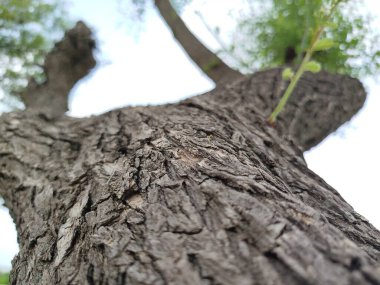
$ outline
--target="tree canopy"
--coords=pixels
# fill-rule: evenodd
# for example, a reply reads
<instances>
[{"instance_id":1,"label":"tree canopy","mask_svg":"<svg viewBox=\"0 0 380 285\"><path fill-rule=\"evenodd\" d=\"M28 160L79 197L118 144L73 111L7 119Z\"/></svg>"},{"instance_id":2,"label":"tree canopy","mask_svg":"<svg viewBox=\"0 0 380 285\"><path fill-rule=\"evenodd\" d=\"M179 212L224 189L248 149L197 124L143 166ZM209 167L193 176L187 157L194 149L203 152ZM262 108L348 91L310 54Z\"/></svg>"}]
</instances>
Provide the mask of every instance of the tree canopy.
<instances>
[{"instance_id":1,"label":"tree canopy","mask_svg":"<svg viewBox=\"0 0 380 285\"><path fill-rule=\"evenodd\" d=\"M2 101L7 101L7 105L17 102L17 100L10 101L11 97L6 95L12 94L16 99L20 91L25 87L28 77L34 76L38 82L43 80L43 71L40 66L46 53L52 46L53 42L62 36L63 30L67 27L68 19L63 15L64 11L64 2L56 0L2 0L0 3L0 61L1 65L0 72L0 88L3 93Z\"/></svg>"},{"instance_id":2,"label":"tree canopy","mask_svg":"<svg viewBox=\"0 0 380 285\"><path fill-rule=\"evenodd\" d=\"M238 21L236 30L231 44L226 52L239 59L235 64L246 72L251 70L279 66L286 64L290 57L294 64L299 64L305 51L310 43L312 32L320 23L320 13L330 4L330 0L291 0L287 1L273 0L269 1L255 0L250 2L251 8L246 10ZM346 74L356 77L376 74L380 67L380 35L373 26L373 17L369 13L359 9L364 4L357 0L344 1L333 14L324 36L334 40L335 46L327 50L315 53L312 58L321 63L324 70L334 73ZM260 3L261 10L256 9Z\"/></svg>"}]
</instances>

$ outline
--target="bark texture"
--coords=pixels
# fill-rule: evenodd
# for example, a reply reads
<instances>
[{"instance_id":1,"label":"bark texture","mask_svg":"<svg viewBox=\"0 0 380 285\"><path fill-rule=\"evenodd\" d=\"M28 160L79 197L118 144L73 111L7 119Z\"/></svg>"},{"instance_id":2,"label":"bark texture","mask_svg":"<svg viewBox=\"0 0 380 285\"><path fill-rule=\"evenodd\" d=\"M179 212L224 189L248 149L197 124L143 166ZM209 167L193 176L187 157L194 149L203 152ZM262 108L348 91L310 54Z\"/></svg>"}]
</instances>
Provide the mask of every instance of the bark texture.
<instances>
[{"instance_id":1,"label":"bark texture","mask_svg":"<svg viewBox=\"0 0 380 285\"><path fill-rule=\"evenodd\" d=\"M53 123L44 116L28 112L10 113L0 117L0 192L16 223L21 252L14 258L11 284L271 284L339 284L380 284L380 233L346 203L338 193L307 168L302 156L302 150L275 129L267 126L264 105L280 88L277 69L253 75L214 91L176 104L152 107L125 108L87 119L62 118ZM336 84L347 79L322 74L316 78L306 77L301 81L296 94L321 93L336 90L343 93ZM362 90L358 81L349 81L351 89ZM279 129L291 129L289 122Z\"/></svg>"},{"instance_id":2,"label":"bark texture","mask_svg":"<svg viewBox=\"0 0 380 285\"><path fill-rule=\"evenodd\" d=\"M333 75L323 72L317 76L306 75L306 80L292 96L290 101L281 115L276 127L282 135L293 140L303 151L308 150L319 143L343 124L351 119L363 106L366 98L365 90L359 81L346 76ZM252 96L251 100L256 104L264 115L269 116L277 105L289 82L282 81L280 69L273 70L269 76L267 71L259 74L266 74L251 81L242 80L243 76L240 72L232 69L197 39L186 26L168 0L154 0L155 5L171 31L174 37L197 66L211 79L215 82L218 88L223 88L225 84L230 84L240 96L243 89L246 96ZM287 64L291 63L296 55L294 50L290 46L285 55ZM232 98L224 98L218 103L230 102ZM241 85L233 84L240 79ZM237 109L246 107L244 106L236 105ZM246 83L253 85L248 89ZM263 86L261 90L255 86Z\"/></svg>"},{"instance_id":3,"label":"bark texture","mask_svg":"<svg viewBox=\"0 0 380 285\"><path fill-rule=\"evenodd\" d=\"M190 31L171 5L169 0L155 0L154 2L160 14L172 32L174 37L182 47L191 59L210 79L214 81L216 85L221 85L241 77L241 73L231 68L219 58L216 54L211 51L195 37L193 33Z\"/></svg>"},{"instance_id":4,"label":"bark texture","mask_svg":"<svg viewBox=\"0 0 380 285\"><path fill-rule=\"evenodd\" d=\"M76 24L74 28L66 32L64 38L58 43L55 46L51 52L47 54L43 68L47 80L43 84L39 84L32 78L29 80L27 89L20 95L27 109L40 112L51 117L58 117L64 114L69 109L67 104L69 92L78 81L88 74L95 65L95 60L93 56L93 50L95 47L95 41L93 40L91 30L81 21Z\"/></svg>"},{"instance_id":5,"label":"bark texture","mask_svg":"<svg viewBox=\"0 0 380 285\"><path fill-rule=\"evenodd\" d=\"M361 82L348 76L340 75L334 75L323 71L317 74L306 73L302 78L302 82L294 91L283 111L279 116L276 123L276 128L282 137L292 140L303 151L308 150L318 144L326 137L352 118L363 107L366 97L366 92ZM281 75L282 69L280 68L256 73L254 76L248 76L249 79L244 79L225 87L230 91L223 96L214 97L211 93L208 100L213 101L218 104L233 106L235 112L246 112L246 109L251 107L245 102L251 102L263 116L268 117L275 108L286 89L288 82L283 80ZM241 97L245 98L242 103Z\"/></svg>"}]
</instances>

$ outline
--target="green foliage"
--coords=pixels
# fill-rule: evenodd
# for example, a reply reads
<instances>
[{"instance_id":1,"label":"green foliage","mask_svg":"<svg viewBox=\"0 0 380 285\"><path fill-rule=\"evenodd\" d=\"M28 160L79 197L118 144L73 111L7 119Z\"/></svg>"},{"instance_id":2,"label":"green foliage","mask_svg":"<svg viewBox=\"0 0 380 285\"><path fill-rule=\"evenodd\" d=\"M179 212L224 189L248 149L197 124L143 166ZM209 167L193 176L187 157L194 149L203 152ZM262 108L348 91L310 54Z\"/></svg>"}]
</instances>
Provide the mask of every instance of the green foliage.
<instances>
[{"instance_id":1,"label":"green foliage","mask_svg":"<svg viewBox=\"0 0 380 285\"><path fill-rule=\"evenodd\" d=\"M371 16L360 14L361 0L353 0L343 3L328 21L322 19L319 14L331 4L332 0L251 0L257 4L261 4L263 8L259 10L252 6L252 10L240 19L237 29L237 33L232 44L234 57L240 57L239 67L248 72L257 69L279 66L286 64L286 50L293 47L297 55L292 64L298 65L311 41L312 32L320 25L325 26L324 38L316 47L312 58L320 63L324 69L334 73L348 74L356 77L377 74L380 68L380 39L378 30L371 26Z\"/></svg>"},{"instance_id":2,"label":"green foliage","mask_svg":"<svg viewBox=\"0 0 380 285\"><path fill-rule=\"evenodd\" d=\"M310 61L308 62L304 65L304 69L305 71L309 71L313 73L318 73L321 69L321 64L315 61Z\"/></svg>"},{"instance_id":3,"label":"green foliage","mask_svg":"<svg viewBox=\"0 0 380 285\"><path fill-rule=\"evenodd\" d=\"M53 41L62 36L62 32L67 23L63 20L63 2L58 0L0 0L0 7L0 89L7 95L11 94L15 95L26 85L28 76L35 76L43 80L41 66L45 54L52 46Z\"/></svg>"},{"instance_id":4,"label":"green foliage","mask_svg":"<svg viewBox=\"0 0 380 285\"><path fill-rule=\"evenodd\" d=\"M331 48L336 46L336 43L331 39L326 38L318 41L313 48L313 51L320 51L327 50Z\"/></svg>"},{"instance_id":5,"label":"green foliage","mask_svg":"<svg viewBox=\"0 0 380 285\"><path fill-rule=\"evenodd\" d=\"M291 80L293 78L294 74L294 73L291 68L287 67L289 68L285 68L282 73L282 78L285 80Z\"/></svg>"},{"instance_id":6,"label":"green foliage","mask_svg":"<svg viewBox=\"0 0 380 285\"><path fill-rule=\"evenodd\" d=\"M4 285L9 284L9 273L0 273L0 285Z\"/></svg>"},{"instance_id":7,"label":"green foliage","mask_svg":"<svg viewBox=\"0 0 380 285\"><path fill-rule=\"evenodd\" d=\"M306 50L301 63L299 65L295 74L290 77L290 82L288 86L276 107L269 117L267 122L274 126L277 117L282 111L288 100L292 94L299 80L302 76L304 72L308 71L314 73L318 73L321 69L321 64L315 61L311 60L312 56L315 51L323 51L332 48L336 44L331 40L326 38L321 40L320 38L326 27L331 26L325 24L329 21L336 11L339 5L344 0L332 0L328 7L322 6L320 7L320 11L316 11L317 15L315 20L316 24L310 31L310 43ZM290 74L291 69L286 67L282 74L283 77Z\"/></svg>"}]
</instances>

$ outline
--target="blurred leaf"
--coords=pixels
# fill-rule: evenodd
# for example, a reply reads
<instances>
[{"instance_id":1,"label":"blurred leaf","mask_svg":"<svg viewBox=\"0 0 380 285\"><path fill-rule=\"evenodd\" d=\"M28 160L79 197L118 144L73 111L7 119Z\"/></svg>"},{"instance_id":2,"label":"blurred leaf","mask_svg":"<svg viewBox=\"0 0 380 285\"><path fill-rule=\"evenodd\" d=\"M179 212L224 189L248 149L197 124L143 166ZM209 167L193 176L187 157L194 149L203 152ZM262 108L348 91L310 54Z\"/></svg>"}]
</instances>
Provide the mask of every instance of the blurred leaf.
<instances>
[{"instance_id":1,"label":"blurred leaf","mask_svg":"<svg viewBox=\"0 0 380 285\"><path fill-rule=\"evenodd\" d=\"M0 285L9 284L9 273L0 273Z\"/></svg>"},{"instance_id":2,"label":"blurred leaf","mask_svg":"<svg viewBox=\"0 0 380 285\"><path fill-rule=\"evenodd\" d=\"M17 99L18 94L25 86L29 77L33 76L37 76L41 77L42 69L38 66L43 62L44 56L53 45L55 41L62 37L63 32L68 26L68 19L65 13L64 8L65 1L55 0L0 0L0 74L1 78L0 85L1 90L7 97L12 96ZM2 98L3 101L10 101L5 98Z\"/></svg>"},{"instance_id":3,"label":"blurred leaf","mask_svg":"<svg viewBox=\"0 0 380 285\"><path fill-rule=\"evenodd\" d=\"M335 46L336 46L336 44L332 39L324 38L325 39L320 39L315 45L313 48L313 51L320 51L329 49Z\"/></svg>"},{"instance_id":4,"label":"blurred leaf","mask_svg":"<svg viewBox=\"0 0 380 285\"><path fill-rule=\"evenodd\" d=\"M336 29L338 26L336 23L332 22L324 22L323 25L328 28Z\"/></svg>"},{"instance_id":5,"label":"blurred leaf","mask_svg":"<svg viewBox=\"0 0 380 285\"><path fill-rule=\"evenodd\" d=\"M231 57L241 59L234 63L234 67L240 69L244 72L249 73L259 69L281 66L286 63L286 50L290 47L296 51L296 57L294 61L294 66L300 64L304 53L310 42L314 31L320 26L325 26L325 31L321 37L332 39L336 44L323 40L317 47L316 52L312 55L312 59L320 63L325 70L334 73L344 73L355 77L368 75L379 76L378 64L380 60L380 56L377 52L380 45L380 33L369 13L362 8L364 0L357 0L345 1L339 5L336 11L327 23L320 11L331 4L331 0L247 0L252 8L244 11L238 19L238 24L231 43L235 48Z\"/></svg>"},{"instance_id":6,"label":"blurred leaf","mask_svg":"<svg viewBox=\"0 0 380 285\"><path fill-rule=\"evenodd\" d=\"M289 68L285 68L282 73L282 77L284 80L288 80L292 79L292 78L294 75L294 73L291 68L287 67Z\"/></svg>"},{"instance_id":7,"label":"blurred leaf","mask_svg":"<svg viewBox=\"0 0 380 285\"><path fill-rule=\"evenodd\" d=\"M304 70L306 71L309 71L314 73L318 73L321 69L321 64L315 61L311 61L307 62L304 66Z\"/></svg>"}]
</instances>

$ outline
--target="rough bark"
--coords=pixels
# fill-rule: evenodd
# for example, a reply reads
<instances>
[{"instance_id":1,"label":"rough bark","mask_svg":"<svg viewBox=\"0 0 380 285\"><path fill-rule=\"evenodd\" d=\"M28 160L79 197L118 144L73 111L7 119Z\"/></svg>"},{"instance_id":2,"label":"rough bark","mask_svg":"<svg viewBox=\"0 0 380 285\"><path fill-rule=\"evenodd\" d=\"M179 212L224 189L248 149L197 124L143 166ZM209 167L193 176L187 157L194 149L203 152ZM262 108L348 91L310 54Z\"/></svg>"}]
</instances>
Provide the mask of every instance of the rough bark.
<instances>
[{"instance_id":1,"label":"rough bark","mask_svg":"<svg viewBox=\"0 0 380 285\"><path fill-rule=\"evenodd\" d=\"M233 84L176 104L152 107L125 108L87 119L62 118L53 123L44 116L27 112L11 113L0 116L0 192L16 224L21 251L13 261L11 284L277 284L380 284L380 233L346 203L338 193L307 168L298 147L266 123L262 105L277 93L277 69L253 75ZM323 74L314 79L307 77L301 80L297 93L323 91L322 83L328 80L326 90L338 88L339 76L330 80Z\"/></svg>"},{"instance_id":2,"label":"rough bark","mask_svg":"<svg viewBox=\"0 0 380 285\"><path fill-rule=\"evenodd\" d=\"M284 137L291 140L300 147L302 151L308 150L318 144L326 137L352 118L363 106L367 95L361 82L348 76L340 75L334 75L323 71L318 74L307 73L303 76L302 83L296 89L290 98L284 110L280 115L275 126L278 132ZM288 82L283 80L281 75L282 69L278 68L257 73L248 80L244 79L225 87L231 91L221 99L212 97L211 93L208 99L223 105L233 105L235 112L246 112L247 106L240 101L241 96L246 97L245 101L251 101L261 113L264 116L268 117L277 105L287 86Z\"/></svg>"},{"instance_id":3,"label":"rough bark","mask_svg":"<svg viewBox=\"0 0 380 285\"><path fill-rule=\"evenodd\" d=\"M310 148L352 116L363 104L365 96L361 83L347 77L322 73L316 76L305 76L274 130L264 122L286 87L278 69L261 72L225 85L209 93L176 104L154 107L121 109L88 119L53 118L66 112L68 92L78 79L85 75L95 63L92 56L93 43L90 32L83 23L78 23L76 32L69 32L46 60L47 82L40 87L31 82L24 96L28 111L3 115L0 119L0 193L14 218L19 236L20 252L13 262L12 284L336 284L380 284L380 236L378 231L352 209L336 192L305 166L301 151ZM156 4L173 29L183 35L179 40L186 43L189 31L177 15L173 16L169 2L157 0ZM222 73L230 79L241 77L225 69Z\"/></svg>"},{"instance_id":4,"label":"rough bark","mask_svg":"<svg viewBox=\"0 0 380 285\"><path fill-rule=\"evenodd\" d=\"M344 123L351 119L353 115L357 113L363 105L366 97L364 89L360 82L345 76L336 76L335 79L339 82L334 82L330 74L324 72L320 79L320 85L312 84L304 84L305 90L299 90L298 94L293 96L290 103L291 107L287 106L286 113L281 115L281 119L277 127L285 136L293 139L296 144L300 146L302 150L307 150L318 144L328 135L333 132ZM226 84L242 78L242 74L228 67L219 57L200 42L190 31L171 5L169 0L155 0L154 3L166 23L172 32L174 37L183 48L187 54L199 68L219 86L222 86ZM271 77L275 90L269 97L267 94L261 94L261 100L259 103L263 112L269 115L273 111L284 92L287 83L280 79L280 72L278 75ZM289 63L294 56L294 51L287 50L286 58L285 62Z\"/></svg>"},{"instance_id":5,"label":"rough bark","mask_svg":"<svg viewBox=\"0 0 380 285\"><path fill-rule=\"evenodd\" d=\"M21 96L26 108L32 110L44 113L51 117L58 117L64 114L69 109L67 104L69 92L78 81L88 74L95 65L95 60L93 56L93 50L96 46L91 34L91 31L84 23L80 21L70 30L66 32L64 38L56 44L52 51L47 54L43 67L46 78L45 82L38 84L32 77L29 81L26 89Z\"/></svg>"},{"instance_id":6,"label":"rough bark","mask_svg":"<svg viewBox=\"0 0 380 285\"><path fill-rule=\"evenodd\" d=\"M172 32L174 37L182 47L191 59L210 79L214 81L216 85L221 85L232 81L241 77L241 73L231 68L219 58L216 54L211 51L193 35L171 5L169 0L155 0L154 3L162 17Z\"/></svg>"},{"instance_id":7,"label":"rough bark","mask_svg":"<svg viewBox=\"0 0 380 285\"><path fill-rule=\"evenodd\" d=\"M312 76L305 76L311 84L304 83L292 97L285 110L281 115L276 127L285 136L292 139L303 151L308 150L319 143L343 124L351 119L362 107L366 99L366 95L362 84L358 81L346 76L333 75L323 72L318 77L318 85ZM221 88L228 83L236 87L233 83L243 77L241 73L230 68L222 60L199 41L190 31L171 5L169 0L154 0L155 5L166 23L172 32L174 37L183 48L187 54L200 69ZM280 69L275 69L271 76L265 76L266 83L261 82L262 78L257 82L241 80L243 88L254 97L254 102L258 104L263 114L269 116L276 106L284 93L288 83L281 79ZM248 82L261 85L272 84L273 89L270 95L259 91L255 88L249 89L243 86ZM235 106L239 108L245 106Z\"/></svg>"}]
</instances>

